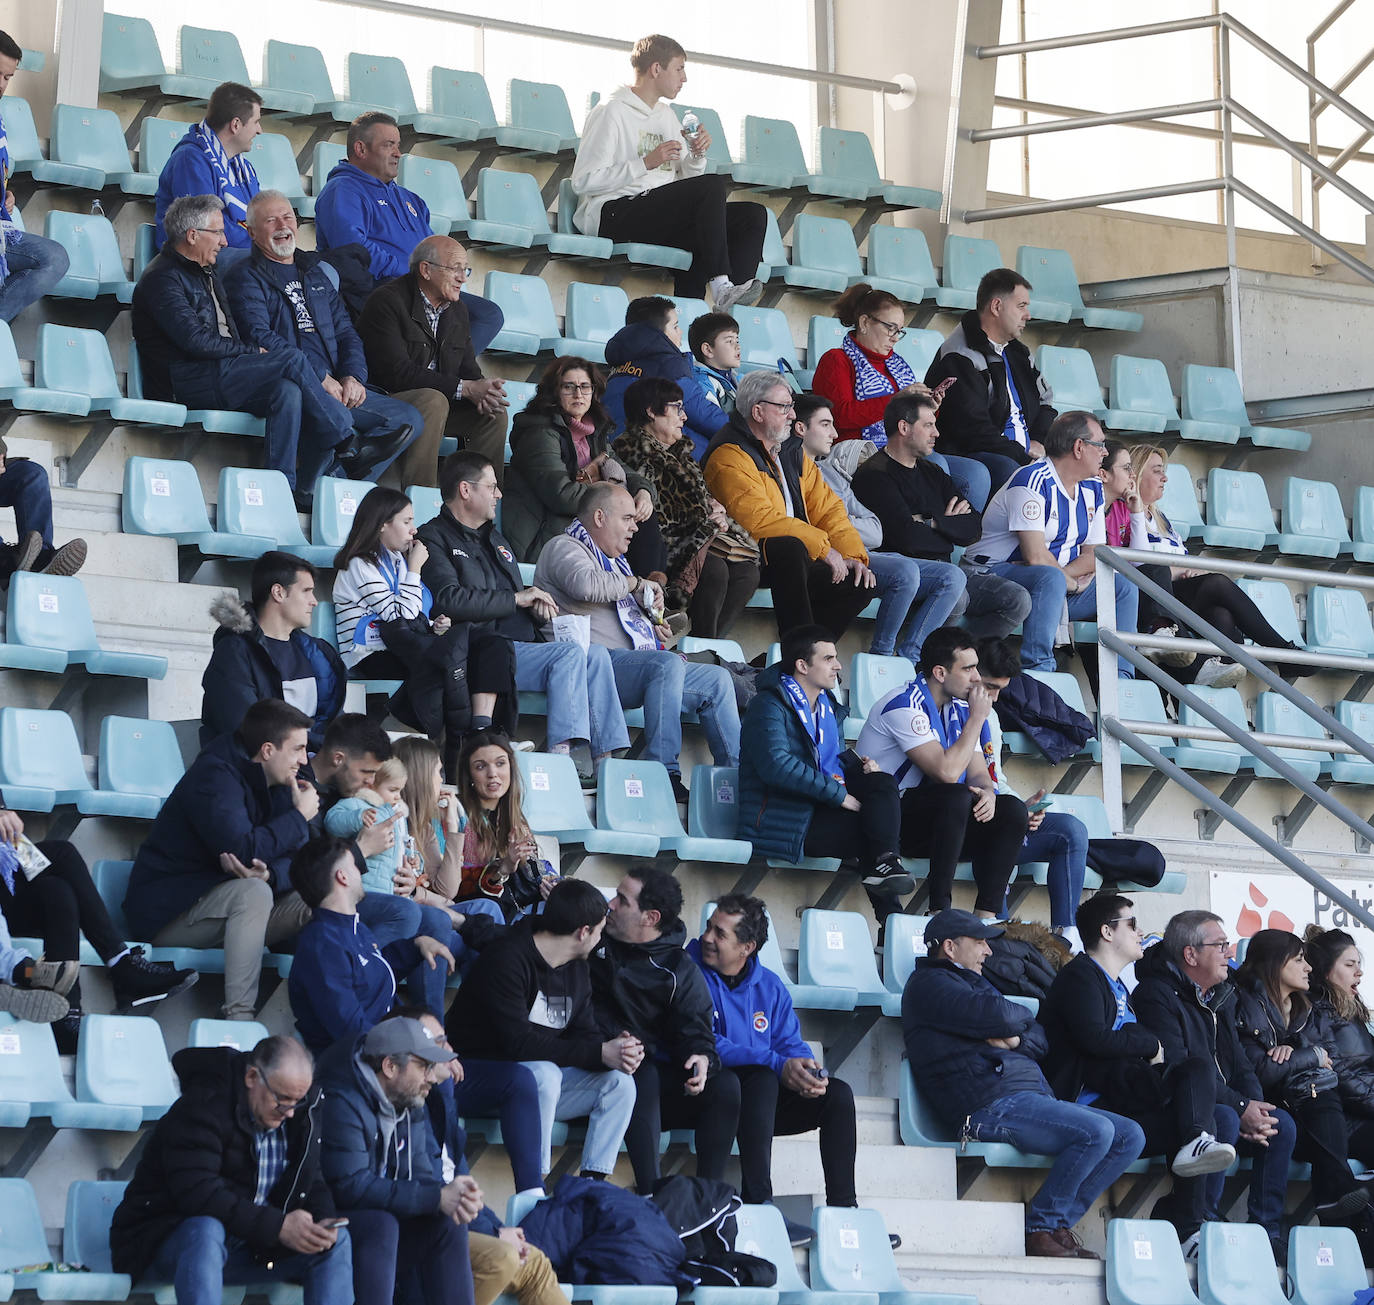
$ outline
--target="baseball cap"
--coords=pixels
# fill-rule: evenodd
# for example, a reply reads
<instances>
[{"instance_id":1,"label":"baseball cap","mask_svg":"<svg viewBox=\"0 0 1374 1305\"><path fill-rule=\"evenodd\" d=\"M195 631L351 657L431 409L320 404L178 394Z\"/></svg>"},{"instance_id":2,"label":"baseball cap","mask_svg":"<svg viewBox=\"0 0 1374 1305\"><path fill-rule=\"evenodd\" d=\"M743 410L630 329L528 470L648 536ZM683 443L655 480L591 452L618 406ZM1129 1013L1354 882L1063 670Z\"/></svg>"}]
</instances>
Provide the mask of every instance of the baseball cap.
<instances>
[{"instance_id":1,"label":"baseball cap","mask_svg":"<svg viewBox=\"0 0 1374 1305\"><path fill-rule=\"evenodd\" d=\"M367 1034L363 1044L363 1051L370 1055L389 1056L410 1055L431 1063L445 1063L458 1059L455 1052L438 1047L423 1025L417 1020L399 1017L383 1020Z\"/></svg>"},{"instance_id":2,"label":"baseball cap","mask_svg":"<svg viewBox=\"0 0 1374 1305\"><path fill-rule=\"evenodd\" d=\"M986 921L971 912L952 907L939 912L928 921L924 934L924 940L928 948L937 946L944 940L965 937L977 939L988 939L1000 936L1005 932L1002 924L995 921Z\"/></svg>"}]
</instances>

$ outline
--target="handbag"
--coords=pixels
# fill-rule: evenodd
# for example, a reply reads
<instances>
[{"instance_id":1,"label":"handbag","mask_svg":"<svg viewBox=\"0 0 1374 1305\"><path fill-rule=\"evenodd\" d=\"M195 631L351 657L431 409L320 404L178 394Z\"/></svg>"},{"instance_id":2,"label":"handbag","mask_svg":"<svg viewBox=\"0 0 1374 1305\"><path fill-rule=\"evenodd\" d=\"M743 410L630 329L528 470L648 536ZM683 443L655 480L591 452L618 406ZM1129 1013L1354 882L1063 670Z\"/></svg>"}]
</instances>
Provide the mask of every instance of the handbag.
<instances>
[{"instance_id":1,"label":"handbag","mask_svg":"<svg viewBox=\"0 0 1374 1305\"><path fill-rule=\"evenodd\" d=\"M1286 1079L1284 1085L1285 1097L1291 1100L1306 1097L1315 1097L1319 1092L1335 1090L1338 1085L1339 1079L1335 1070L1329 1067L1314 1066L1293 1071Z\"/></svg>"}]
</instances>

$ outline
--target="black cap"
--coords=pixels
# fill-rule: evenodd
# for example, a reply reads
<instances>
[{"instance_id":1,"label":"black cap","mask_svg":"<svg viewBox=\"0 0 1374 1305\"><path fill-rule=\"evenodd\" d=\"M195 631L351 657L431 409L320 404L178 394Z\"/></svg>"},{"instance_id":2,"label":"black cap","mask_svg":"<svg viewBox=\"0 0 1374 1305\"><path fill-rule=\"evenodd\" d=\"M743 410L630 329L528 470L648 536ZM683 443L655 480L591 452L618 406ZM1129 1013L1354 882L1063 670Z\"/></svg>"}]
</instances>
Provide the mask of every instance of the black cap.
<instances>
[{"instance_id":1,"label":"black cap","mask_svg":"<svg viewBox=\"0 0 1374 1305\"><path fill-rule=\"evenodd\" d=\"M978 939L988 939L1000 936L1006 931L999 922L984 920L972 912L951 908L939 912L930 919L925 928L924 939L928 949L935 949L943 940L964 937Z\"/></svg>"}]
</instances>

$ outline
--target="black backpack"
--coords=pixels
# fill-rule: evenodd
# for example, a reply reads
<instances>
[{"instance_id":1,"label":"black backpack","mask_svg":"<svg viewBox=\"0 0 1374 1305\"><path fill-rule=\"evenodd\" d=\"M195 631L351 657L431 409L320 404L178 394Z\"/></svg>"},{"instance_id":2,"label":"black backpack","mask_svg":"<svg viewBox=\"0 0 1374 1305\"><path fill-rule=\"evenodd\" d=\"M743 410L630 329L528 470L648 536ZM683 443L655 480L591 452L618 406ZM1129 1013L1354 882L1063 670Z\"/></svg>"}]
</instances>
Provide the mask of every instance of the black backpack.
<instances>
[{"instance_id":1,"label":"black backpack","mask_svg":"<svg viewBox=\"0 0 1374 1305\"><path fill-rule=\"evenodd\" d=\"M654 1188L651 1198L681 1237L687 1257L680 1269L700 1285L730 1287L772 1287L776 1285L777 1271L773 1263L765 1258L733 1250L737 1234L735 1214L743 1202L732 1187L723 1181L673 1175L659 1181Z\"/></svg>"}]
</instances>

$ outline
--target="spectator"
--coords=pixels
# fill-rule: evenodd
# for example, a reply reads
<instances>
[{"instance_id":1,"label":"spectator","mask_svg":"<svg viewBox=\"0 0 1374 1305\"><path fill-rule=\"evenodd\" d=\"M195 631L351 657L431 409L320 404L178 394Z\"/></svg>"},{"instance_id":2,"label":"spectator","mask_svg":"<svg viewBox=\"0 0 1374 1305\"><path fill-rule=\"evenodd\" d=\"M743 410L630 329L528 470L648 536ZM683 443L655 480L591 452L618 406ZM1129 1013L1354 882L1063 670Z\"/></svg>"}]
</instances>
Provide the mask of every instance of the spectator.
<instances>
[{"instance_id":1,"label":"spectator","mask_svg":"<svg viewBox=\"0 0 1374 1305\"><path fill-rule=\"evenodd\" d=\"M321 1069L324 1086L322 1169L352 1230L354 1294L361 1301L389 1302L410 1272L418 1276L422 1299L430 1305L473 1305L467 1226L483 1208L482 1192L470 1175L460 1174L447 1183L442 1180L437 1145L425 1106L427 1095L456 1053L436 1046L433 1036L415 1019L391 1018L332 1050Z\"/></svg>"},{"instance_id":2,"label":"spectator","mask_svg":"<svg viewBox=\"0 0 1374 1305\"><path fill-rule=\"evenodd\" d=\"M454 762L466 731L490 728L502 703L501 723L511 729L515 717L514 654L511 640L488 630L474 629L434 610L432 594L420 578L430 552L417 537L412 503L401 491L379 486L371 490L357 507L347 540L333 562L339 574L334 586L338 646L354 678L402 679L402 687L387 706L393 715L437 741L442 737L450 766Z\"/></svg>"},{"instance_id":3,"label":"spectator","mask_svg":"<svg viewBox=\"0 0 1374 1305\"><path fill-rule=\"evenodd\" d=\"M181 197L215 195L222 201L225 214L225 237L229 247L247 251L251 244L248 219L249 204L259 191L259 181L248 156L255 138L262 132L260 95L247 85L227 81L214 89L207 103L204 119L191 127L173 149L159 175L155 201L155 240L159 249L165 242L164 218L170 205Z\"/></svg>"},{"instance_id":4,"label":"spectator","mask_svg":"<svg viewBox=\"0 0 1374 1305\"><path fill-rule=\"evenodd\" d=\"M625 553L637 527L635 504L626 489L605 483L585 497L578 519L542 549L535 573L536 586L547 592L562 613L587 617L590 641L607 647L620 700L624 706L644 708L643 757L666 766L679 802L687 799L681 783L681 712L686 709L697 716L717 765L736 765L739 757L739 714L730 673L720 666L689 662L664 648L672 634L664 623L662 594L656 584L634 573Z\"/></svg>"},{"instance_id":5,"label":"spectator","mask_svg":"<svg viewBox=\"0 0 1374 1305\"><path fill-rule=\"evenodd\" d=\"M325 252L351 244L361 245L368 253L374 286L415 271L415 249L431 236L430 213L424 199L396 182L401 157L399 129L395 119L381 111L360 114L348 127L345 159L334 166L316 200L316 237L318 250ZM473 356L483 353L504 325L504 314L496 303L466 292L461 297L470 322ZM465 262L453 290L454 301L469 273Z\"/></svg>"},{"instance_id":6,"label":"spectator","mask_svg":"<svg viewBox=\"0 0 1374 1305\"><path fill-rule=\"evenodd\" d=\"M1131 448L1118 440L1110 438L1106 440L1100 477L1103 482L1106 513L1104 521L1105 541L1111 547L1130 547L1130 528L1132 512L1129 503L1136 497L1134 476L1131 466Z\"/></svg>"},{"instance_id":7,"label":"spectator","mask_svg":"<svg viewBox=\"0 0 1374 1305\"><path fill-rule=\"evenodd\" d=\"M1207 911L1188 910L1171 917L1160 943L1148 949L1135 968L1137 983L1131 1000L1140 1023L1159 1039L1164 1052L1164 1065L1172 1066L1192 1057L1204 1057L1216 1066L1215 1137L1252 1157L1253 1167L1248 1200L1249 1220L1264 1227L1280 1263L1286 1263L1286 1240L1282 1227L1288 1176L1296 1135L1294 1120L1286 1111L1263 1099L1263 1089L1242 1049L1236 1027L1237 1005L1227 960L1232 947L1221 918ZM1221 1220L1222 1173L1205 1178L1203 1220ZM1180 1215L1167 1205L1156 1207L1156 1215L1179 1221ZM1196 1243L1190 1238L1184 1249L1189 1258L1196 1258Z\"/></svg>"},{"instance_id":8,"label":"spectator","mask_svg":"<svg viewBox=\"0 0 1374 1305\"><path fill-rule=\"evenodd\" d=\"M1094 621L1098 618L1093 547L1105 541L1103 486L1098 474L1106 446L1101 424L1088 412L1068 412L1058 417L1044 434L1046 458L1022 467L994 495L983 515L982 537L966 552L966 561L1019 584L1031 595L1032 605L1023 627L1022 664L1025 669L1055 670L1054 639L1066 603L1070 619ZM1135 631L1138 590L1118 573L1114 573L1117 629ZM1131 666L1123 658L1119 673L1124 677L1134 676Z\"/></svg>"},{"instance_id":9,"label":"spectator","mask_svg":"<svg viewBox=\"0 0 1374 1305\"><path fill-rule=\"evenodd\" d=\"M704 466L707 487L732 518L761 543L763 583L771 587L780 635L800 625L821 624L837 639L868 602L876 582L867 565L867 554L841 503L797 441L789 441L795 411L792 392L779 375L761 371L745 374L736 391L736 412L711 441Z\"/></svg>"},{"instance_id":10,"label":"spectator","mask_svg":"<svg viewBox=\"0 0 1374 1305\"><path fill-rule=\"evenodd\" d=\"M7 183L12 168L2 117L0 119L0 321L10 322L25 308L40 299L67 274L70 262L67 252L59 243L20 229L11 219L17 200ZM0 31L0 98L4 94L22 59L23 50L8 33ZM4 492L0 481L0 495Z\"/></svg>"},{"instance_id":11,"label":"spectator","mask_svg":"<svg viewBox=\"0 0 1374 1305\"><path fill-rule=\"evenodd\" d=\"M698 1177L723 1180L739 1120L739 1082L732 1073L722 1071L712 1027L712 996L683 947L687 934L681 918L683 890L670 873L645 864L628 868L611 901L601 945L590 958L593 997L603 1032L613 1034L626 1029L641 1041L646 1052L635 1074L636 1104L625 1138L639 1194L649 1196L659 1178L660 1139L664 1129L693 1128Z\"/></svg>"},{"instance_id":12,"label":"spectator","mask_svg":"<svg viewBox=\"0 0 1374 1305\"><path fill-rule=\"evenodd\" d=\"M674 382L683 389L684 414L689 424L701 432L703 452L710 437L729 419L719 404L709 399L695 382L692 357L683 352L677 305L663 295L635 298L627 307L625 325L608 340L605 352L610 374L605 385L604 406L617 432L628 428L624 402L627 389L641 379L658 378Z\"/></svg>"},{"instance_id":13,"label":"spectator","mask_svg":"<svg viewBox=\"0 0 1374 1305\"><path fill-rule=\"evenodd\" d=\"M493 523L501 492L490 460L479 454L463 451L448 458L439 478L443 505L438 516L420 528L419 537L431 552L421 575L434 596L434 610L457 621L491 629L515 642L517 690L547 693L547 746L551 752L568 754L574 742L589 741L594 761L629 743L608 654L597 644L584 650L574 644L550 642L550 623L558 607L543 590L523 584L513 551ZM593 770L580 768L584 783L595 783Z\"/></svg>"},{"instance_id":14,"label":"spectator","mask_svg":"<svg viewBox=\"0 0 1374 1305\"><path fill-rule=\"evenodd\" d=\"M828 485L840 499L869 556L869 568L874 573L879 601L869 653L886 656L896 653L913 661L919 660L922 643L929 632L945 624L963 605L966 578L958 567L937 561L920 564L903 553L885 548L882 524L877 515L857 500L852 488L852 478L865 460L876 452L867 440L847 441L835 450L835 425L829 399L810 395L798 396L792 431Z\"/></svg>"},{"instance_id":15,"label":"spectator","mask_svg":"<svg viewBox=\"0 0 1374 1305\"><path fill-rule=\"evenodd\" d=\"M46 574L64 576L76 574L84 564L88 551L85 539L75 538L58 548L53 547L52 497L48 472L42 465L26 457L10 458L5 440L0 436L0 507L14 508L18 541L13 547L0 543L0 584L7 586L16 571L40 571ZM2 166L4 144L0 144L0 168ZM0 66L5 57L0 53ZM0 122L0 138L4 127Z\"/></svg>"},{"instance_id":16,"label":"spectator","mask_svg":"<svg viewBox=\"0 0 1374 1305\"><path fill-rule=\"evenodd\" d=\"M1374 1232L1368 1189L1353 1177L1349 1164L1352 1154L1366 1170L1374 1152L1366 1135L1360 1153L1353 1152L1331 1055L1320 1039L1308 994L1311 970L1301 939L1289 931L1268 928L1251 935L1245 958L1235 976L1237 999L1235 1021L1241 1045L1265 1094L1283 1105L1297 1126L1300 1152L1312 1164L1312 1194L1319 1222L1360 1228L1368 1239Z\"/></svg>"},{"instance_id":17,"label":"spectator","mask_svg":"<svg viewBox=\"0 0 1374 1305\"><path fill-rule=\"evenodd\" d=\"M365 829L381 820L391 823L393 830L393 846L365 858L362 879L364 889L374 893L392 894L405 858L404 850L409 834L408 809L402 797L406 779L404 764L393 755L378 766L374 781L348 797L339 797L323 815L324 832L341 839L352 840Z\"/></svg>"},{"instance_id":18,"label":"spectator","mask_svg":"<svg viewBox=\"0 0 1374 1305\"><path fill-rule=\"evenodd\" d=\"M392 755L390 737L379 724L361 713L340 713L329 722L318 751L311 760L311 767L324 815L342 799L351 797L374 784L380 765ZM391 820L375 821L359 834L353 845L359 864L394 845L395 833ZM364 914L365 921L377 934L381 932L379 921Z\"/></svg>"},{"instance_id":19,"label":"spectator","mask_svg":"<svg viewBox=\"0 0 1374 1305\"><path fill-rule=\"evenodd\" d=\"M372 383L419 407L425 417L422 435L411 447L401 467L404 484L434 485L440 445L446 435L455 438L461 447L482 452L499 470L504 463L508 405L502 379L484 377L478 359L497 331L481 334L472 307L489 302L460 292L471 271L465 247L449 237L434 235L421 240L409 254L409 270L372 292L357 320ZM436 407L431 396L435 393L447 402Z\"/></svg>"},{"instance_id":20,"label":"spectator","mask_svg":"<svg viewBox=\"0 0 1374 1305\"><path fill-rule=\"evenodd\" d=\"M852 484L855 499L879 519L885 550L919 560L923 576L931 566L949 567L954 547L968 548L981 534L983 516L960 492L933 452L937 435L935 402L928 395L902 395L890 399L884 416L887 444L855 471ZM976 636L1008 634L1023 622L1030 611L1031 597L1020 585L993 574L987 567L962 566L966 589L961 624Z\"/></svg>"},{"instance_id":21,"label":"spectator","mask_svg":"<svg viewBox=\"0 0 1374 1305\"><path fill-rule=\"evenodd\" d=\"M783 638L779 665L767 667L757 676L757 693L747 709L741 729L738 837L751 841L756 855L796 862L804 857L857 857L865 887L881 898L912 892L915 884L898 859L900 812L896 781L871 761L859 757L843 746L839 711L832 692L839 679L840 663L831 634L818 626L791 629Z\"/></svg>"},{"instance_id":22,"label":"spectator","mask_svg":"<svg viewBox=\"0 0 1374 1305\"><path fill-rule=\"evenodd\" d=\"M827 1206L857 1207L855 1188L856 1126L853 1093L850 1085L821 1068L801 1034L800 1025L784 982L758 960L758 952L767 941L769 924L762 900L733 893L719 899L701 937L687 944L687 951L704 974L712 1003L715 1040L722 1064L739 1079L741 1193L746 1204L772 1203L772 1138L818 1130ZM794 1246L811 1240L811 1229L787 1221Z\"/></svg>"},{"instance_id":23,"label":"spectator","mask_svg":"<svg viewBox=\"0 0 1374 1305\"><path fill-rule=\"evenodd\" d=\"M717 406L726 421L733 410L741 356L738 321L727 313L709 311L694 318L688 331L688 342L693 361L689 385L694 384L708 403ZM711 436L725 420L717 423L708 411L699 425L689 411L687 418L687 433L691 441L694 458L699 462L703 459Z\"/></svg>"},{"instance_id":24,"label":"spectator","mask_svg":"<svg viewBox=\"0 0 1374 1305\"><path fill-rule=\"evenodd\" d=\"M947 451L979 461L990 471L992 490L997 491L1018 468L1047 456L1046 435L1055 416L1050 388L1033 365L1028 348L1020 338L1029 321L1030 282L1008 267L986 272L978 286L975 309L964 314L958 327L945 339L927 371L924 382L932 388L951 378L955 381L940 409L939 425Z\"/></svg>"},{"instance_id":25,"label":"spectator","mask_svg":"<svg viewBox=\"0 0 1374 1305\"><path fill-rule=\"evenodd\" d=\"M674 381L648 376L630 386L623 396L627 430L613 444L612 451L628 472L637 473L647 482L656 500L656 516L666 547L666 600L668 611L686 610L693 634L712 639L728 634L757 587L760 572L756 561L729 560L712 551L711 544L732 525L724 509L710 494L688 441L682 438L684 416L683 391Z\"/></svg>"},{"instance_id":26,"label":"spectator","mask_svg":"<svg viewBox=\"0 0 1374 1305\"><path fill-rule=\"evenodd\" d=\"M226 274L226 289L241 337L270 354L296 349L305 354L320 385L330 399L343 406L352 421L353 437L336 451L340 471L353 480L377 480L422 431L422 415L412 404L367 386L368 371L362 343L333 284L323 270L321 255L297 248L297 219L286 196L278 190L260 191L247 206L252 253ZM442 400L431 390L415 397L430 407L442 408ZM420 469L434 475L435 461ZM313 485L305 485L302 494L313 492Z\"/></svg>"},{"instance_id":27,"label":"spectator","mask_svg":"<svg viewBox=\"0 0 1374 1305\"><path fill-rule=\"evenodd\" d=\"M136 856L124 902L124 913L133 931L160 947L225 948L225 1019L253 1019L264 947L291 939L309 918L309 909L292 889L288 873L291 856L308 841L320 799L314 787L297 776L306 759L309 718L283 701L268 699L249 707L237 732L216 739L199 755L170 794Z\"/></svg>"},{"instance_id":28,"label":"spectator","mask_svg":"<svg viewBox=\"0 0 1374 1305\"><path fill-rule=\"evenodd\" d=\"M219 624L213 639L213 651L201 681L204 691L200 737L202 747L236 728L248 706L265 698L280 698L305 713L310 721L311 747L318 747L329 722L342 708L347 677L343 662L331 643L307 633L316 604L316 569L302 558L273 549L258 557L251 570L251 604L245 604L236 594L226 593L212 603L210 612Z\"/></svg>"},{"instance_id":29,"label":"spectator","mask_svg":"<svg viewBox=\"0 0 1374 1305\"><path fill-rule=\"evenodd\" d=\"M1145 1136L1136 1122L1096 1107L1056 1100L1038 1064L1048 1051L1044 1033L1028 1010L1005 999L982 974L983 961L992 953L987 940L1002 935L1003 929L968 912L946 908L933 916L925 928L926 956L918 960L903 992L901 1020L908 1062L918 1090L949 1128L972 1140L1007 1142L1025 1152L1055 1157L1053 1165L1026 1209L1026 1254L1030 1256L1099 1259L1082 1246L1073 1229L1094 1202L1141 1155Z\"/></svg>"},{"instance_id":30,"label":"spectator","mask_svg":"<svg viewBox=\"0 0 1374 1305\"><path fill-rule=\"evenodd\" d=\"M999 790L991 770L997 761L988 724L993 698L980 679L978 654L972 637L958 627L946 626L927 637L916 678L884 695L871 708L855 748L896 779L901 795L902 855L929 858L928 887L933 911L950 908L954 874L959 860L971 860L977 889L975 914L989 920L1000 913L1029 822L1023 801Z\"/></svg>"},{"instance_id":31,"label":"spectator","mask_svg":"<svg viewBox=\"0 0 1374 1305\"><path fill-rule=\"evenodd\" d=\"M1043 1071L1060 1100L1094 1105L1134 1119L1145 1133L1144 1155L1168 1155L1175 1182L1170 1202L1181 1242L1197 1233L1204 1213L1204 1175L1226 1171L1237 1159L1234 1147L1213 1137L1216 1091L1216 1065L1197 1055L1166 1065L1160 1040L1138 1022L1122 972L1143 956L1140 932L1130 899L1108 890L1091 897L1078 908L1076 919L1083 950L1060 969L1039 1009L1039 1018L1049 1045Z\"/></svg>"},{"instance_id":32,"label":"spectator","mask_svg":"<svg viewBox=\"0 0 1374 1305\"><path fill-rule=\"evenodd\" d=\"M5 974L4 946L0 946L0 978L21 988L52 989L64 995L68 1009L55 1019L53 1032L61 1054L73 1054L77 1049L82 1008L79 980L80 944L83 933L108 970L117 1012L130 1013L187 990L197 982L197 972L149 960L143 947L128 945L120 935L79 851L65 839L46 839L34 844L25 836L22 818L14 811L0 808L0 923L24 937L41 937L43 961L17 966L18 979ZM32 856L40 869L30 878L25 867Z\"/></svg>"},{"instance_id":33,"label":"spectator","mask_svg":"<svg viewBox=\"0 0 1374 1305\"><path fill-rule=\"evenodd\" d=\"M396 741L395 754L405 767L406 779L403 797L410 814L410 833L415 842L419 863L419 877L415 893L416 900L443 906L451 903L462 873L465 814L458 800L456 785L445 784L445 771L438 748L429 740L419 735L407 735Z\"/></svg>"},{"instance_id":34,"label":"spectator","mask_svg":"<svg viewBox=\"0 0 1374 1305\"><path fill-rule=\"evenodd\" d=\"M283 473L294 492L299 485L306 494L354 436L349 412L322 390L311 362L299 349L265 351L242 338L214 268L225 242L223 204L213 194L178 198L167 209L163 219L167 238L160 253L148 264L133 291L132 332L141 363L145 398L183 403L188 407L244 411L265 418L265 466Z\"/></svg>"},{"instance_id":35,"label":"spectator","mask_svg":"<svg viewBox=\"0 0 1374 1305\"><path fill-rule=\"evenodd\" d=\"M628 1031L603 1041L593 1009L587 959L600 942L607 907L602 892L584 880L566 879L551 892L542 913L516 923L507 934L485 948L449 1010L444 1026L452 1043L464 1056L524 1063L535 1073L541 1100L541 1175L551 1169L551 1136L554 1120L590 1116L581 1159L581 1176L603 1178L611 1173L636 1100L633 1076L644 1056L643 1044Z\"/></svg>"},{"instance_id":36,"label":"spectator","mask_svg":"<svg viewBox=\"0 0 1374 1305\"><path fill-rule=\"evenodd\" d=\"M716 311L725 311L737 303L753 303L762 287L756 278L766 231L766 209L755 203L726 204L729 188L726 178L706 172L710 135L701 127L688 140L669 105L686 84L685 51L673 38L653 34L637 41L631 55L634 84L620 87L588 113L572 174L572 186L580 201L574 219L578 230L619 242L650 241L686 250L694 258L689 269L675 273L674 294L703 299L709 290Z\"/></svg>"},{"instance_id":37,"label":"spectator","mask_svg":"<svg viewBox=\"0 0 1374 1305\"><path fill-rule=\"evenodd\" d=\"M635 499L636 520L647 527L635 551L634 563L646 572L664 570L665 556L652 490L646 478L628 471L608 452L613 429L602 402L604 379L599 369L585 359L569 356L554 360L541 376L535 396L516 418L511 440L510 497L503 511L503 524L521 561L535 561L546 542L564 531L578 514L593 485L605 482L624 484Z\"/></svg>"},{"instance_id":38,"label":"spectator","mask_svg":"<svg viewBox=\"0 0 1374 1305\"><path fill-rule=\"evenodd\" d=\"M264 1038L248 1053L225 1047L185 1048L172 1058L182 1093L152 1129L111 1225L110 1240L114 1269L138 1281L147 1276L173 1283L177 1305L211 1305L221 1299L223 1285L284 1281L303 1282L306 1305L328 1305L353 1299L351 1243L320 1170L320 1089L312 1085L313 1065L309 1053L291 1037Z\"/></svg>"},{"instance_id":39,"label":"spectator","mask_svg":"<svg viewBox=\"0 0 1374 1305\"><path fill-rule=\"evenodd\" d=\"M79 961L62 962L38 960L14 945L4 914L0 911L0 1010L22 1022L53 1024L64 1019L70 1008L66 995L79 976Z\"/></svg>"}]
</instances>

